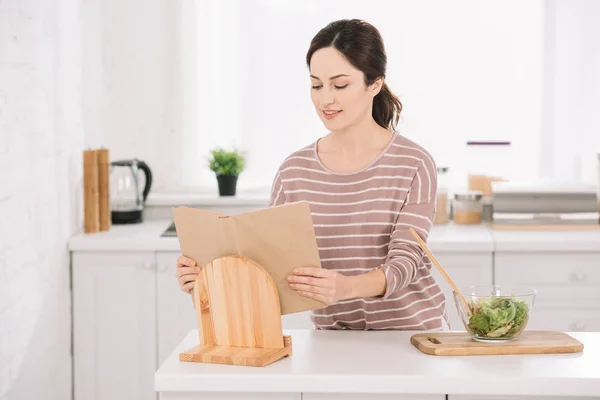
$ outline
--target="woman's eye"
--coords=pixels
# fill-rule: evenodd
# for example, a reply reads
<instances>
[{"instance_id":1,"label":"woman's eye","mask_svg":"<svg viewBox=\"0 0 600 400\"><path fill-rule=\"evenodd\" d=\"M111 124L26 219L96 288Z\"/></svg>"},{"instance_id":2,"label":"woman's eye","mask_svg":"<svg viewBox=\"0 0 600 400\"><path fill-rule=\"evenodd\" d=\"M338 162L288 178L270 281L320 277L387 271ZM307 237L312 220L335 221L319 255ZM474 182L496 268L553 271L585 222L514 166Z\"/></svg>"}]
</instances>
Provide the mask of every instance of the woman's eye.
<instances>
[{"instance_id":1,"label":"woman's eye","mask_svg":"<svg viewBox=\"0 0 600 400\"><path fill-rule=\"evenodd\" d=\"M343 89L347 87L348 85L348 84L340 86L336 85L333 86L337 89ZM321 85L312 85L312 89L318 90L319 89L323 86Z\"/></svg>"}]
</instances>

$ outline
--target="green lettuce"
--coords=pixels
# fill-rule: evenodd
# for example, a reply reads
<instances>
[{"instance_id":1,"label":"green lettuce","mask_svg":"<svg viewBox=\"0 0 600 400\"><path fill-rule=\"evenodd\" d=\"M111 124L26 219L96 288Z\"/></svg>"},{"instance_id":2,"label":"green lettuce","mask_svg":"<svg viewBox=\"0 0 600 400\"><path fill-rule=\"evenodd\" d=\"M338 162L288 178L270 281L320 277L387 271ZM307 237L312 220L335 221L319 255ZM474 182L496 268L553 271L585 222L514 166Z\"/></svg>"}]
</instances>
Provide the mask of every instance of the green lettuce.
<instances>
[{"instance_id":1,"label":"green lettuce","mask_svg":"<svg viewBox=\"0 0 600 400\"><path fill-rule=\"evenodd\" d=\"M516 300L513 298L480 298L475 302L471 302L471 308L472 314L469 319L468 328L475 334L482 337L497 338L509 338L519 333L524 327L528 318L528 306L524 301Z\"/></svg>"}]
</instances>

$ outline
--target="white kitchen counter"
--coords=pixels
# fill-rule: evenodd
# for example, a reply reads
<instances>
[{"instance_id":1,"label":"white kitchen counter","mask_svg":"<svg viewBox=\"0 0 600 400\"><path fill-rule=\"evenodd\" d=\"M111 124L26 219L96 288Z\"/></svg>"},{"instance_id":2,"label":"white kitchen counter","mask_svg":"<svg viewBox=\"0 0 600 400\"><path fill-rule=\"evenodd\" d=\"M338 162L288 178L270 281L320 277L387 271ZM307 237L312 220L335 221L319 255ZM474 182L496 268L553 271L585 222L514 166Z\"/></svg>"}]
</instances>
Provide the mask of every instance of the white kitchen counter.
<instances>
[{"instance_id":1,"label":"white kitchen counter","mask_svg":"<svg viewBox=\"0 0 600 400\"><path fill-rule=\"evenodd\" d=\"M600 396L600 332L568 333L585 345L582 353L566 354L440 357L423 354L410 344L410 335L423 332L391 331L339 331L287 330L283 332L292 336L293 355L265 367L249 367L179 362L178 353L198 344L197 331L192 330L160 367L155 375L155 390L161 393L161 399L200 398L238 398L233 396L217 397L215 392L242 393L302 393L303 398L312 398L307 393L421 394L438 395L475 395L552 396L565 396L569 398L581 396ZM214 392L206 397L193 396ZM343 398L323 396L319 399ZM244 398L264 398L261 396L249 396ZM364 399L378 399L370 395Z\"/></svg>"},{"instance_id":2,"label":"white kitchen counter","mask_svg":"<svg viewBox=\"0 0 600 400\"><path fill-rule=\"evenodd\" d=\"M109 231L93 233L88 234L81 232L73 236L69 242L69 249L72 251L84 252L107 251L178 251L180 250L178 239L175 237L161 237L161 234L168 228L172 221L170 220L151 220L139 224L123 225L112 225Z\"/></svg>"},{"instance_id":3,"label":"white kitchen counter","mask_svg":"<svg viewBox=\"0 0 600 400\"><path fill-rule=\"evenodd\" d=\"M600 251L600 231L496 231L483 224L471 226L452 224L435 226L431 230L428 242L430 249L435 252L481 252L504 251L568 251ZM86 252L97 251L179 251L179 243L176 237L161 237L162 232L170 225L171 220L167 219L145 221L141 224L127 225L113 225L109 231L87 234L81 232L73 236L69 242L69 250L74 251Z\"/></svg>"},{"instance_id":4,"label":"white kitchen counter","mask_svg":"<svg viewBox=\"0 0 600 400\"><path fill-rule=\"evenodd\" d=\"M69 250L82 252L89 251L180 251L179 243L176 237L164 237L160 236L170 224L172 220L162 219L160 220L153 220L133 225L113 225L109 231L87 234L81 232L72 237L69 243ZM429 237L428 244L433 251L454 251L458 252L471 251L490 252L493 248L492 238L488 229L483 225L473 226L460 226L451 224L443 227L434 227Z\"/></svg>"}]
</instances>

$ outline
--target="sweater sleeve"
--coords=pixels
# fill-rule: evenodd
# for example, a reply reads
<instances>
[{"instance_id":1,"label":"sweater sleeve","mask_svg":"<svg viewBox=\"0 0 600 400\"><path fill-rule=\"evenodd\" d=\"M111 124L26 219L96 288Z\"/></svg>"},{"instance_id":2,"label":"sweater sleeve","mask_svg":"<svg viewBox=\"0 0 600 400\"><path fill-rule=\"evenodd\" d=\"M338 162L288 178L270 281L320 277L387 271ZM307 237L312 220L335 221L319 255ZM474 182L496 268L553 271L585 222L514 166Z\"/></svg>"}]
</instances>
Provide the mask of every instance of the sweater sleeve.
<instances>
[{"instance_id":1,"label":"sweater sleeve","mask_svg":"<svg viewBox=\"0 0 600 400\"><path fill-rule=\"evenodd\" d=\"M437 190L437 171L434 163L421 161L418 166L411 182L406 200L399 211L391 237L386 261L381 267L386 277L386 289L382 299L386 299L405 288L414 280L417 270L426 256L409 230L411 226L426 244L434 216Z\"/></svg>"},{"instance_id":2,"label":"sweater sleeve","mask_svg":"<svg viewBox=\"0 0 600 400\"><path fill-rule=\"evenodd\" d=\"M283 188L283 184L281 178L281 173L279 169L274 179L272 184L271 191L269 199L268 206L269 207L280 205L285 203L286 199L285 198L285 194Z\"/></svg>"}]
</instances>

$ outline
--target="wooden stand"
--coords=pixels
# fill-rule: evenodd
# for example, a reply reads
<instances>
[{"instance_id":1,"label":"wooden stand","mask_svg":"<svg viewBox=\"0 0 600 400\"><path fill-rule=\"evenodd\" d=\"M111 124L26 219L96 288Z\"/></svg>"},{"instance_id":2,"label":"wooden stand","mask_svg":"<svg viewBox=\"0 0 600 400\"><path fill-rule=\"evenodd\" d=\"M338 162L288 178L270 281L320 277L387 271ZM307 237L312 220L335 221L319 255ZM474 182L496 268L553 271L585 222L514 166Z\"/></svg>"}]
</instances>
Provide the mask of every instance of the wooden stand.
<instances>
[{"instance_id":1,"label":"wooden stand","mask_svg":"<svg viewBox=\"0 0 600 400\"><path fill-rule=\"evenodd\" d=\"M213 261L206 265L196 279L192 293L198 324L199 345L180 354L180 361L248 366L266 366L283 357L291 355L292 347L290 336L283 336L279 298L277 289L271 277L261 266L242 256L228 256Z\"/></svg>"}]
</instances>

